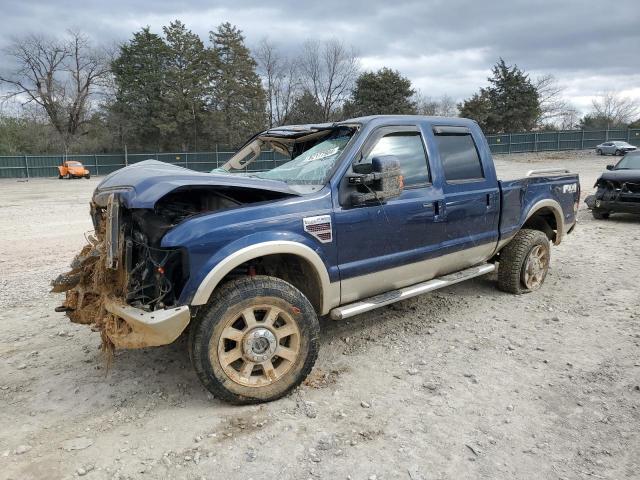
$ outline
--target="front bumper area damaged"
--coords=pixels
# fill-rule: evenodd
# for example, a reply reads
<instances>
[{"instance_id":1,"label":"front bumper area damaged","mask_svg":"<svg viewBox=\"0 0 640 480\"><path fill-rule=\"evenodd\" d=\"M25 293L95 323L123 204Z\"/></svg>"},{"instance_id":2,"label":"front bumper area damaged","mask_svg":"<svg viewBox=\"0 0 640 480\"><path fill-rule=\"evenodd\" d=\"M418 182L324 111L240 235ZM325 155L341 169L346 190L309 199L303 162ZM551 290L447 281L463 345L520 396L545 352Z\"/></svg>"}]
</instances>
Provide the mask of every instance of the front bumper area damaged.
<instances>
[{"instance_id":1,"label":"front bumper area damaged","mask_svg":"<svg viewBox=\"0 0 640 480\"><path fill-rule=\"evenodd\" d=\"M640 213L640 181L631 182L629 181L622 181L618 182L610 180L599 180L596 184L597 190L595 194L586 197L585 202L590 209L610 212L631 213Z\"/></svg>"},{"instance_id":2,"label":"front bumper area damaged","mask_svg":"<svg viewBox=\"0 0 640 480\"><path fill-rule=\"evenodd\" d=\"M119 302L109 298L105 303L105 309L111 314L126 322L128 328L124 332L110 331L109 336L110 340L119 348L138 348L142 346L156 346L168 344L176 340L189 323L190 319L190 310L188 306L182 306L148 312Z\"/></svg>"},{"instance_id":3,"label":"front bumper area damaged","mask_svg":"<svg viewBox=\"0 0 640 480\"><path fill-rule=\"evenodd\" d=\"M73 323L92 325L92 329L100 332L105 351L121 348L128 349L164 345L172 342L178 338L190 321L190 310L188 306L166 305L174 286L173 278L166 278L164 271L174 259L176 251L156 249L146 244L145 239L138 234L134 237L116 196L112 193L105 208L101 209L92 204L92 213L96 227L95 234L87 237L88 242L71 263L71 270L59 276L52 283L52 292L66 292L66 298L57 311L64 311ZM137 249L132 245L137 241Z\"/></svg>"}]
</instances>

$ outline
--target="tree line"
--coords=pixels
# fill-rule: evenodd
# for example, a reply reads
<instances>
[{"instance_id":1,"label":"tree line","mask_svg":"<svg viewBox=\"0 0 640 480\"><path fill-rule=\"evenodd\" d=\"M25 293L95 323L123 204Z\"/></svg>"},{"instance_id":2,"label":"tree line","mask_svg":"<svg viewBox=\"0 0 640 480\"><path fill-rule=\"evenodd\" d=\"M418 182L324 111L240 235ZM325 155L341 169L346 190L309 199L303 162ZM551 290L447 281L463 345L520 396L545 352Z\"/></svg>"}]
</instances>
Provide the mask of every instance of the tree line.
<instances>
[{"instance_id":1,"label":"tree line","mask_svg":"<svg viewBox=\"0 0 640 480\"><path fill-rule=\"evenodd\" d=\"M133 33L131 38L110 51L94 46L86 35L72 30L59 39L33 35L15 40L5 51L5 64L13 66L0 72L0 89L4 100L0 114L0 154L64 152L165 151L207 151L218 145L235 147L257 131L278 125L327 122L374 114L414 114L470 117L478 122L486 133L552 129L638 127L638 103L614 93L606 93L593 100L592 111L580 119L578 111L563 98L563 90L552 75L532 78L523 69L499 59L492 69L487 86L458 103L447 94L435 99L414 88L411 81L396 70L384 67L376 71L362 71L356 50L338 40L308 40L295 53L288 55L266 38L252 50L247 47L242 31L229 23L222 23L203 40L178 19L154 33L149 26Z\"/></svg>"}]
</instances>

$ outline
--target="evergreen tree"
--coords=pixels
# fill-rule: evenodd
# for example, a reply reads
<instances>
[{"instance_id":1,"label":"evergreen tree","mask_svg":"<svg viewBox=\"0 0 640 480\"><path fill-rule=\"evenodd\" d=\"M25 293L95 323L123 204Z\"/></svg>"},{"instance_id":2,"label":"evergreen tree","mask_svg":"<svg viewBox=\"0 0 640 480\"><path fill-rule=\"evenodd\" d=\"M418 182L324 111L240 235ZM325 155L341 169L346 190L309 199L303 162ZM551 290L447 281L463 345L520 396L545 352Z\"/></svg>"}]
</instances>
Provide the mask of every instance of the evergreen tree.
<instances>
[{"instance_id":1,"label":"evergreen tree","mask_svg":"<svg viewBox=\"0 0 640 480\"><path fill-rule=\"evenodd\" d=\"M299 124L320 123L323 121L324 109L316 99L314 95L307 90L304 90L294 101L289 114L286 119L287 123L294 124Z\"/></svg>"},{"instance_id":2,"label":"evergreen tree","mask_svg":"<svg viewBox=\"0 0 640 480\"><path fill-rule=\"evenodd\" d=\"M364 72L358 77L350 100L346 102L344 109L345 116L349 117L382 114L416 114L416 106L411 98L415 93L409 79L403 76L397 71L385 67L375 72Z\"/></svg>"},{"instance_id":3,"label":"evergreen tree","mask_svg":"<svg viewBox=\"0 0 640 480\"><path fill-rule=\"evenodd\" d=\"M184 151L198 148L198 136L202 134L202 125L205 114L205 95L211 79L211 67L208 53L199 37L186 28L184 24L179 21L175 21L163 28L166 39L167 55L165 79L166 85L163 99L165 115L160 126L163 135L174 138L177 147Z\"/></svg>"},{"instance_id":4,"label":"evergreen tree","mask_svg":"<svg viewBox=\"0 0 640 480\"><path fill-rule=\"evenodd\" d=\"M111 108L113 117L117 119L117 126L121 131L121 137L130 147L154 151L161 149L161 137L164 118L165 71L168 54L167 46L159 35L152 33L147 26L134 34L133 39L121 46L119 55L112 63L115 85L115 101Z\"/></svg>"},{"instance_id":5,"label":"evergreen tree","mask_svg":"<svg viewBox=\"0 0 640 480\"><path fill-rule=\"evenodd\" d=\"M256 64L244 42L244 37L239 29L227 22L220 25L215 32L210 32L210 38L213 45L213 101L212 106L215 113L214 124L216 131L216 137L223 143L229 146L238 146L249 136L265 128L267 123L266 114L266 96L260 79L256 72Z\"/></svg>"},{"instance_id":6,"label":"evergreen tree","mask_svg":"<svg viewBox=\"0 0 640 480\"><path fill-rule=\"evenodd\" d=\"M471 98L464 101L460 106L461 115L473 118L489 133L512 131L527 131L534 128L541 112L538 91L524 71L515 66L508 66L501 57L499 61L492 69L492 76L488 78L490 86L482 89Z\"/></svg>"},{"instance_id":7,"label":"evergreen tree","mask_svg":"<svg viewBox=\"0 0 640 480\"><path fill-rule=\"evenodd\" d=\"M475 93L471 98L465 100L458 105L459 113L460 117L470 118L476 121L484 131L488 131L488 126L487 121L491 108L491 104L485 88L481 89L479 93Z\"/></svg>"}]
</instances>

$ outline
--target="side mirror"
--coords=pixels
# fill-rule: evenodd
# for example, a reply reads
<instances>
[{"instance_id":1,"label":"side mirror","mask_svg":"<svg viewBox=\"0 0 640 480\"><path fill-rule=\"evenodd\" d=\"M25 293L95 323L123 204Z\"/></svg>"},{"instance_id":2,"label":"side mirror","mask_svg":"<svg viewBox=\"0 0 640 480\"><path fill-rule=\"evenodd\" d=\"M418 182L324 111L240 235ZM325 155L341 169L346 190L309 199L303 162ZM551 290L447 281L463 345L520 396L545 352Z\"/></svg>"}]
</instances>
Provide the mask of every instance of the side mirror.
<instances>
[{"instance_id":1,"label":"side mirror","mask_svg":"<svg viewBox=\"0 0 640 480\"><path fill-rule=\"evenodd\" d=\"M351 202L353 206L362 205L371 202L381 203L391 198L399 196L403 189L403 180L399 161L397 157L390 155L373 157L371 164L359 164L353 166L354 174L348 177L349 184L358 186L358 191L351 193Z\"/></svg>"},{"instance_id":2,"label":"side mirror","mask_svg":"<svg viewBox=\"0 0 640 480\"><path fill-rule=\"evenodd\" d=\"M609 170L614 170L615 166L616 165L610 164L606 166L606 169Z\"/></svg>"}]
</instances>

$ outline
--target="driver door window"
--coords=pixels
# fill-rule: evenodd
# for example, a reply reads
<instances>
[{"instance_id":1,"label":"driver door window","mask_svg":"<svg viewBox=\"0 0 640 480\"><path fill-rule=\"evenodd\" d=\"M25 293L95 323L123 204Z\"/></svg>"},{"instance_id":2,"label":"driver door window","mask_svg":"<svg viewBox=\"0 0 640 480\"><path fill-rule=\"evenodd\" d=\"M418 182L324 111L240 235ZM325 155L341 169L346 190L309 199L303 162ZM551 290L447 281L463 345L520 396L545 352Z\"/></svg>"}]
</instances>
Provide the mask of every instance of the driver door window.
<instances>
[{"instance_id":1,"label":"driver door window","mask_svg":"<svg viewBox=\"0 0 640 480\"><path fill-rule=\"evenodd\" d=\"M377 156L392 155L397 157L399 161L404 180L404 188L408 188L424 186L430 183L430 177L426 154L420 133L416 131L401 131L384 134L375 140L371 146L365 150L363 158L360 163L371 163L372 159Z\"/></svg>"}]
</instances>

